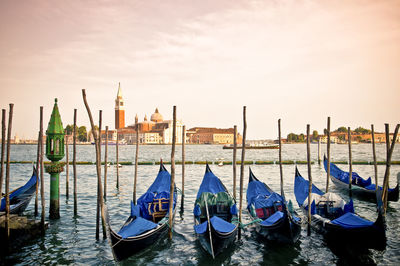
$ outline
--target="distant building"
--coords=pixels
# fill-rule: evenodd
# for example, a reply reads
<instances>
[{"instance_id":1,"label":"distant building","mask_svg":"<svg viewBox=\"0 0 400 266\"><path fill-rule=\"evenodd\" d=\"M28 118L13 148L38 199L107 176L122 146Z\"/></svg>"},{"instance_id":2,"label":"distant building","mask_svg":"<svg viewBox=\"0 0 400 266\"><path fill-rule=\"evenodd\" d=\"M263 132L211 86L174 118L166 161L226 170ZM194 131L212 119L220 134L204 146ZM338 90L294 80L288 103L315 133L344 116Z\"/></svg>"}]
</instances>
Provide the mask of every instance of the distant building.
<instances>
[{"instance_id":1,"label":"distant building","mask_svg":"<svg viewBox=\"0 0 400 266\"><path fill-rule=\"evenodd\" d=\"M234 138L234 128L229 128L225 129L217 128L196 127L190 129L186 132L187 142L197 144L233 144ZM237 133L237 143L242 143L242 137Z\"/></svg>"},{"instance_id":2,"label":"distant building","mask_svg":"<svg viewBox=\"0 0 400 266\"><path fill-rule=\"evenodd\" d=\"M125 112L124 101L122 97L121 87L120 86L120 82L119 84L118 91L116 100L115 101L115 129L125 128Z\"/></svg>"}]
</instances>

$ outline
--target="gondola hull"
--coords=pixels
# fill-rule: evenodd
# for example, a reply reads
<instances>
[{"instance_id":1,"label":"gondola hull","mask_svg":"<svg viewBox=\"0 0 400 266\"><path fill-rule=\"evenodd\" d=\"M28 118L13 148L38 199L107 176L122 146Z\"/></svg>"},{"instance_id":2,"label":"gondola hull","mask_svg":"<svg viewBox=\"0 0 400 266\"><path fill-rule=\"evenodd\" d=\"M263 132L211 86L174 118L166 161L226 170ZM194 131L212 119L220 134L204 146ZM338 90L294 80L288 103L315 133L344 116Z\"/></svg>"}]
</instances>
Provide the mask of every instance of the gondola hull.
<instances>
[{"instance_id":1,"label":"gondola hull","mask_svg":"<svg viewBox=\"0 0 400 266\"><path fill-rule=\"evenodd\" d=\"M233 244L237 235L238 226L236 226L234 230L230 232L226 233L223 233L216 231L212 225L211 226L212 249L210 243L209 229L207 229L205 233L201 234L196 234L203 249L207 251L211 256L212 254L213 256L212 251L213 248L214 255L215 256L216 256L221 253L227 248L231 245ZM195 220L195 224L197 225L198 224L197 220Z\"/></svg>"},{"instance_id":2,"label":"gondola hull","mask_svg":"<svg viewBox=\"0 0 400 266\"><path fill-rule=\"evenodd\" d=\"M379 213L377 220L370 226L363 227L359 228L344 228L341 226L332 223L328 220L318 215L312 215L311 224L312 228L319 233L322 234L328 243L335 246L345 245L360 249L373 249L381 251L386 249L386 237L383 217ZM308 215L308 212L303 208L304 215Z\"/></svg>"},{"instance_id":3,"label":"gondola hull","mask_svg":"<svg viewBox=\"0 0 400 266\"><path fill-rule=\"evenodd\" d=\"M280 243L285 244L293 244L297 242L300 237L301 229L301 221L297 222L285 215L284 219L281 219L276 223L271 226L266 226L259 224L261 223L256 223L255 228L257 234L265 240L268 241ZM250 216L254 221L258 217L252 217L249 211Z\"/></svg>"},{"instance_id":4,"label":"gondola hull","mask_svg":"<svg viewBox=\"0 0 400 266\"><path fill-rule=\"evenodd\" d=\"M143 250L157 243L161 239L165 237L168 231L168 219L166 219L166 222L156 228L141 235L124 239L113 230L107 221L109 236L110 241L114 258L118 261L122 261Z\"/></svg>"},{"instance_id":5,"label":"gondola hull","mask_svg":"<svg viewBox=\"0 0 400 266\"><path fill-rule=\"evenodd\" d=\"M376 191L374 190L369 190L359 186L355 184L352 184L352 195L360 199L363 199L372 201L376 202ZM346 191L347 194L349 190L349 184L343 182L335 177L331 176L330 177L330 178L335 185L337 187L343 191ZM399 199L399 184L397 184L395 188L391 190L388 191L388 201L398 201Z\"/></svg>"}]
</instances>

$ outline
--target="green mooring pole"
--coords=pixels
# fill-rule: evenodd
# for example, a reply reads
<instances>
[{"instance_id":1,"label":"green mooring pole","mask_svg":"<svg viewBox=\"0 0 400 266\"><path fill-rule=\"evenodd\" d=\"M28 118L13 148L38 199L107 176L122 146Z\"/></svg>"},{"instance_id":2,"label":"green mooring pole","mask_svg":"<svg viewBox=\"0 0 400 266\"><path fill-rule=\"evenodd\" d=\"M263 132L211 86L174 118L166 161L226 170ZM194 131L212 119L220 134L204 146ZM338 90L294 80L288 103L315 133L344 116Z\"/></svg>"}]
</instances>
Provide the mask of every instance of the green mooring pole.
<instances>
[{"instance_id":1,"label":"green mooring pole","mask_svg":"<svg viewBox=\"0 0 400 266\"><path fill-rule=\"evenodd\" d=\"M50 219L60 219L59 204L59 175L63 170L64 162L59 162L64 156L64 139L64 131L61 119L59 112L57 103L57 99L55 99L55 102L51 116L46 133L46 157L51 160L51 164L46 167L46 172L50 174L50 204L49 215Z\"/></svg>"}]
</instances>

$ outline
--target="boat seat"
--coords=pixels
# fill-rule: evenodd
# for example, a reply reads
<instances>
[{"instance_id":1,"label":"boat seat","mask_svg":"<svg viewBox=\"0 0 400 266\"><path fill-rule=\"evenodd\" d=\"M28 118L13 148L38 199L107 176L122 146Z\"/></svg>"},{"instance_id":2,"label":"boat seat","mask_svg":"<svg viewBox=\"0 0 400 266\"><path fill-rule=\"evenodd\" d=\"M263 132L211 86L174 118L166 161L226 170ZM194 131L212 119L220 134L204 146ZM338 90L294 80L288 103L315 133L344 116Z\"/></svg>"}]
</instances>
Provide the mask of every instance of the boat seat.
<instances>
[{"instance_id":1,"label":"boat seat","mask_svg":"<svg viewBox=\"0 0 400 266\"><path fill-rule=\"evenodd\" d=\"M262 219L266 219L275 213L279 211L283 212L283 206L282 202L278 201L276 202L274 202L272 206L268 206L256 209L256 214L258 218Z\"/></svg>"},{"instance_id":2,"label":"boat seat","mask_svg":"<svg viewBox=\"0 0 400 266\"><path fill-rule=\"evenodd\" d=\"M231 196L226 192L220 192L216 194L216 203L214 211L214 215L227 221L231 221L232 216L231 211L231 207L234 203L234 202Z\"/></svg>"}]
</instances>

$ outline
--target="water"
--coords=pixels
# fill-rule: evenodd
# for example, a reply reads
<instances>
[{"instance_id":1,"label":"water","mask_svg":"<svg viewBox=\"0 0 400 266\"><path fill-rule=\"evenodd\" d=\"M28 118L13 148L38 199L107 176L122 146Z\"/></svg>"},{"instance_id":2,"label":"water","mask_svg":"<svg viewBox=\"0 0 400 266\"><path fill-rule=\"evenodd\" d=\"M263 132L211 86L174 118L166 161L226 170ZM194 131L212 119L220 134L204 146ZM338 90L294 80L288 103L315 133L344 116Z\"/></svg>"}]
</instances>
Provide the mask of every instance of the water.
<instances>
[{"instance_id":1,"label":"water","mask_svg":"<svg viewBox=\"0 0 400 266\"><path fill-rule=\"evenodd\" d=\"M214 265L269 264L276 265L299 264L338 264L347 263L346 258L341 258L334 254L324 241L322 237L314 232L308 238L304 226L299 243L293 246L277 246L260 242L252 228L248 227L242 234L242 239L214 260L201 248L194 235L192 210L196 194L205 170L205 165L186 165L184 213L177 212L175 220L173 240L162 239L153 247L124 261L122 265L152 265L157 264L178 265ZM95 241L96 192L97 178L94 165L77 165L78 181L78 217L73 218L73 192L72 167L70 167L70 196L68 200L65 195L65 170L60 176L60 219L56 221L49 221L50 225L44 237L31 240L16 252L5 258L5 264L53 264L112 265L116 264L107 240ZM120 188L116 190L116 168L112 166L108 170L107 204L113 228L118 230L129 214L132 197L134 166L123 166L120 170ZM373 251L367 256L377 264L397 264L400 259L400 225L399 202L391 202L387 218L387 249L382 252ZM223 150L222 146L210 145L188 145L186 149L186 160L199 161L214 161L218 158L231 161L232 150ZM279 165L252 165L252 170L257 177L270 185L273 190L280 191ZM170 146L140 146L140 161L158 161L161 157L166 161L170 160ZM138 165L138 198L153 181L158 171L158 165ZM31 173L31 166L27 164L11 164L11 189L24 184ZM306 144L284 145L283 160L306 160ZM35 146L13 145L11 160L34 160L36 156ZM278 150L246 150L246 160L278 160ZM293 193L294 165L283 165L285 183L284 187L287 198L295 202ZM357 213L371 220L377 219L374 203L365 202L355 199L355 209ZM232 166L228 165L221 167L211 165L212 170L224 183L228 189L232 190ZM372 160L371 144L353 145L353 161ZM77 161L95 161L94 146L77 146ZM322 165L314 164L312 170L314 183L321 188L325 189L326 175ZM332 145L332 159L346 161L348 156L347 145ZM134 161L135 146L120 146L120 161ZM352 169L365 177L373 173L373 165L354 165ZM392 176L389 187L395 187L396 174L400 171L400 166L394 164L391 169ZM385 160L385 145L377 145L378 160ZM176 165L176 185L181 188L181 165ZM45 180L47 212L49 195L49 175L46 173ZM109 147L109 161L115 161L115 147ZM393 160L400 160L400 150L398 145L393 155ZM299 169L303 176L307 176L307 165L299 165ZM27 208L26 214L33 216L34 200ZM311 145L313 161L317 156L317 145ZM379 165L378 170L381 184L385 167ZM247 186L248 165L245 169L244 192ZM175 159L180 160L181 151L178 145ZM250 221L246 212L243 217L245 223ZM347 169L349 165L341 165L342 169ZM70 158L72 158L72 150L70 146ZM239 178L240 165L237 170ZM333 184L331 190L336 191Z\"/></svg>"}]
</instances>

